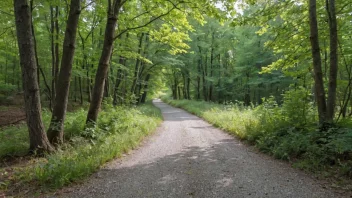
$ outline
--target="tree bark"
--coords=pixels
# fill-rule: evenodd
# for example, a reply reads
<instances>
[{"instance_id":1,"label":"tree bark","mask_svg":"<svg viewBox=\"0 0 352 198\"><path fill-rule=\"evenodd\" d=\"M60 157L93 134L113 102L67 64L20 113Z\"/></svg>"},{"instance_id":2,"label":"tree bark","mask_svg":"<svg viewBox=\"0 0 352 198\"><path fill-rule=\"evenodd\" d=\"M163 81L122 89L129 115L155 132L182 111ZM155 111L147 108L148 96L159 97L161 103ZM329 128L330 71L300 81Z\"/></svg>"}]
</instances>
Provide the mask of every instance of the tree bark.
<instances>
[{"instance_id":1,"label":"tree bark","mask_svg":"<svg viewBox=\"0 0 352 198\"><path fill-rule=\"evenodd\" d=\"M213 70L214 54L214 31L212 34L212 45L211 50L210 65L210 76L212 79L213 75ZM213 98L213 84L211 80L209 83L209 97L208 97L211 102Z\"/></svg>"},{"instance_id":2,"label":"tree bark","mask_svg":"<svg viewBox=\"0 0 352 198\"><path fill-rule=\"evenodd\" d=\"M22 72L25 106L26 116L26 120L28 128L30 141L30 151L35 152L39 154L46 152L54 151L49 142L45 132L44 126L42 121L41 112L41 107L40 98L39 87L37 79L37 64L35 58L35 52L32 32L31 21L31 12L30 7L27 0L14 0L15 19L16 29L20 58L20 63Z\"/></svg>"},{"instance_id":3,"label":"tree bark","mask_svg":"<svg viewBox=\"0 0 352 198\"><path fill-rule=\"evenodd\" d=\"M119 68L117 72L115 85L114 88L113 101L113 105L115 105L116 107L118 100L118 89L121 83L124 76L124 72L123 70ZM119 64L126 66L125 65L126 59L124 57L120 56L119 60Z\"/></svg>"},{"instance_id":4,"label":"tree bark","mask_svg":"<svg viewBox=\"0 0 352 198\"><path fill-rule=\"evenodd\" d=\"M46 90L47 96L49 100L49 106L50 110L52 107L51 90L49 85L47 82L45 74L39 63L39 60L37 52L37 43L36 39L35 34L33 23L33 18L31 18L31 24L33 40L35 53L35 58L37 65L37 72L38 80L37 78L39 88L40 90L40 79L39 81L40 74L42 75L44 83ZM31 11L33 10L33 1L30 1ZM17 62L16 60L15 58L15 62ZM15 68L14 66L13 68Z\"/></svg>"},{"instance_id":5,"label":"tree bark","mask_svg":"<svg viewBox=\"0 0 352 198\"><path fill-rule=\"evenodd\" d=\"M62 58L57 87L57 91L55 99L54 107L50 125L48 131L48 137L51 143L56 144L61 144L63 141L63 135L64 123L66 112L68 100L70 84L72 68L75 49L76 36L79 18L81 10L81 5L80 0L71 0L69 15L67 21L66 29L65 34L63 46L63 51Z\"/></svg>"},{"instance_id":6,"label":"tree bark","mask_svg":"<svg viewBox=\"0 0 352 198\"><path fill-rule=\"evenodd\" d=\"M104 89L104 85L108 69L114 42L114 35L117 22L118 13L121 6L121 0L115 0L113 5L109 4L108 14L107 17L108 17L105 29L104 43L95 79L95 84L93 90L91 101L87 117L86 124L94 124L97 120L98 114L100 109L103 96Z\"/></svg>"},{"instance_id":7,"label":"tree bark","mask_svg":"<svg viewBox=\"0 0 352 198\"><path fill-rule=\"evenodd\" d=\"M55 43L54 41L55 46L54 48L55 54L55 58L54 77L54 85L55 87L52 87L56 90L56 88L58 82L59 68L60 64L59 49L59 33L60 35L59 28L59 24L58 20L59 14L59 10L58 6L56 6L55 11L55 18L54 23L55 29L53 32L53 33L55 36ZM55 100L56 95L56 91L54 92L53 100Z\"/></svg>"},{"instance_id":8,"label":"tree bark","mask_svg":"<svg viewBox=\"0 0 352 198\"><path fill-rule=\"evenodd\" d=\"M139 79L138 80L139 75L139 71L140 59L138 58L137 57L136 62L133 81L131 88L131 94L135 94L137 83ZM137 54L138 53L140 56L142 52L142 48L144 33L142 33L139 40L138 50Z\"/></svg>"},{"instance_id":9,"label":"tree bark","mask_svg":"<svg viewBox=\"0 0 352 198\"><path fill-rule=\"evenodd\" d=\"M317 18L316 11L316 0L309 0L309 11L310 33L310 37L311 45L312 49L311 49L313 61L314 80L315 84L315 95L318 107L319 121L319 122L322 126L326 120L326 110L327 112L325 97L325 93L323 80L323 76L321 64L321 59L319 43L318 28Z\"/></svg>"},{"instance_id":10,"label":"tree bark","mask_svg":"<svg viewBox=\"0 0 352 198\"><path fill-rule=\"evenodd\" d=\"M55 28L54 21L54 15L53 6L50 6L50 21L51 27L50 25L50 30L51 36L50 34L51 42L51 49L52 63L51 74L52 72L51 90L52 90L51 95L51 107L50 107L52 110L52 104L55 98L56 89L56 78L55 69L56 63L55 65L56 60L54 35Z\"/></svg>"},{"instance_id":11,"label":"tree bark","mask_svg":"<svg viewBox=\"0 0 352 198\"><path fill-rule=\"evenodd\" d=\"M149 73L146 75L145 82L143 90L143 93L141 97L140 103L145 103L146 101L148 90L148 88L149 80L151 76Z\"/></svg>"},{"instance_id":12,"label":"tree bark","mask_svg":"<svg viewBox=\"0 0 352 198\"><path fill-rule=\"evenodd\" d=\"M338 47L338 40L337 25L335 9L335 0L326 0L328 16L329 20L330 43L330 62L329 77L328 92L327 105L326 120L328 123L332 123L334 118L335 113L336 99L337 78L338 68L338 53L337 55Z\"/></svg>"}]
</instances>

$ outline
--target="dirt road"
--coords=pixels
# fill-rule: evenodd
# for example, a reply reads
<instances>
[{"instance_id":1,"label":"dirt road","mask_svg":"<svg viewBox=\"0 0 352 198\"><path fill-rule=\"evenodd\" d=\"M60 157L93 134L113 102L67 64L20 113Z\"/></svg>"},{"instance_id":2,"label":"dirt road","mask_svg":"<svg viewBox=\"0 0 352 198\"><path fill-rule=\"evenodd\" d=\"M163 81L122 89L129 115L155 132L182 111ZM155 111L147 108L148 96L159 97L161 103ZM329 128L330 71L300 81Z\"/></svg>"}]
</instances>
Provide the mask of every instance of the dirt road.
<instances>
[{"instance_id":1,"label":"dirt road","mask_svg":"<svg viewBox=\"0 0 352 198\"><path fill-rule=\"evenodd\" d=\"M220 130L213 127L203 120L180 109L172 107L157 100L153 103L161 109L165 120L157 132L140 147L129 155L108 165L90 178L88 182L71 192L58 195L64 197L121 197L125 198L134 197L197 197L201 198L212 197L229 197L233 198L252 197L267 197L274 198L295 197L306 198L343 197L342 195L335 194L328 188L322 186L315 180L300 171L291 168L288 164L257 153L231 136Z\"/></svg>"}]
</instances>

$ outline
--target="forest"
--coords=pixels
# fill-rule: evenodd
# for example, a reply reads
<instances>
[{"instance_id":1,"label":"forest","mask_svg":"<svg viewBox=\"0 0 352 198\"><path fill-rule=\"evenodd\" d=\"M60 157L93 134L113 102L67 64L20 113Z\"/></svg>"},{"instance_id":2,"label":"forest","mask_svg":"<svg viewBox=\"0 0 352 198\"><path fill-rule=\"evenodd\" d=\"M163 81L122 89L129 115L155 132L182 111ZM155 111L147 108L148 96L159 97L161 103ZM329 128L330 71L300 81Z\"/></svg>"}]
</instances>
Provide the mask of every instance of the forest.
<instances>
[{"instance_id":1,"label":"forest","mask_svg":"<svg viewBox=\"0 0 352 198\"><path fill-rule=\"evenodd\" d=\"M352 2L348 0L303 1L299 0L102 0L1 0L0 6L0 190L10 195L18 195L29 184L36 190L40 187L57 189L83 179L95 172L101 165L135 148L163 122L160 110L151 103L154 98L160 98L166 103L186 110L206 120L215 126L226 131L263 152L290 163L295 167L330 179L350 190L352 174Z\"/></svg>"}]
</instances>

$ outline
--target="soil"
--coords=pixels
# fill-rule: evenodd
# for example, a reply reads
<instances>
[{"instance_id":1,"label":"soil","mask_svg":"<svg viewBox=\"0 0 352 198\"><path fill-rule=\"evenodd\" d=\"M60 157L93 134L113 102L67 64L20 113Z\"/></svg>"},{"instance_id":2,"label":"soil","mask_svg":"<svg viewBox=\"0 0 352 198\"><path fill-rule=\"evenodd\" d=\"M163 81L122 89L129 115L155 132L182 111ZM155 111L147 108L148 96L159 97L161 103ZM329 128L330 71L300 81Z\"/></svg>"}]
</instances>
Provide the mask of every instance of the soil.
<instances>
[{"instance_id":1,"label":"soil","mask_svg":"<svg viewBox=\"0 0 352 198\"><path fill-rule=\"evenodd\" d=\"M14 106L2 106L0 109L0 127L3 127L11 125L18 124L25 121L26 117L24 109L20 107Z\"/></svg>"}]
</instances>

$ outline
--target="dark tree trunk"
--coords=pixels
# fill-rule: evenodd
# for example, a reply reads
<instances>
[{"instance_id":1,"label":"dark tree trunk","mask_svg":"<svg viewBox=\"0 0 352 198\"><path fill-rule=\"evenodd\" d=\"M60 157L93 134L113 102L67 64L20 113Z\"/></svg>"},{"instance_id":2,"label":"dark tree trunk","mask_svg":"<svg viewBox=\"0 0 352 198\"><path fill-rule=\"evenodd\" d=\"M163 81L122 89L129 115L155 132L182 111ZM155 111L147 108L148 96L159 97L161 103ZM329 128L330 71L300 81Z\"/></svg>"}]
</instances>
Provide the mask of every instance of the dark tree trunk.
<instances>
[{"instance_id":1,"label":"dark tree trunk","mask_svg":"<svg viewBox=\"0 0 352 198\"><path fill-rule=\"evenodd\" d=\"M37 43L34 30L33 22L33 18L31 18L31 23L32 33L34 45L35 54L35 58L37 65L38 86L40 86L39 73L42 75L44 83L46 89L46 93L48 97L49 101L49 106L50 110L52 108L51 91L50 87L46 79L45 73L44 72L42 68L40 67L39 60L37 52ZM31 8L31 12L33 9L33 1L30 1ZM17 62L16 59L15 57L15 62Z\"/></svg>"},{"instance_id":2,"label":"dark tree trunk","mask_svg":"<svg viewBox=\"0 0 352 198\"><path fill-rule=\"evenodd\" d=\"M139 79L138 78L140 74L139 75L139 71L140 59L138 58L137 57L136 61L134 73L133 82L131 88L131 94L135 94L136 90L137 83ZM142 33L139 40L138 51L137 53L141 55L142 49L142 45L143 41L144 33Z\"/></svg>"},{"instance_id":3,"label":"dark tree trunk","mask_svg":"<svg viewBox=\"0 0 352 198\"><path fill-rule=\"evenodd\" d=\"M64 123L66 112L68 100L70 84L72 68L75 49L76 36L79 18L81 10L81 4L80 0L71 0L69 15L67 22L64 40L62 58L57 87L57 90L54 107L50 125L48 131L48 137L51 143L56 144L61 144L63 141L63 135Z\"/></svg>"},{"instance_id":4,"label":"dark tree trunk","mask_svg":"<svg viewBox=\"0 0 352 198\"><path fill-rule=\"evenodd\" d=\"M204 100L207 101L208 101L207 95L208 96L207 92L206 79L205 81L206 72L204 67L206 67L206 65L203 65L202 80L203 88L203 92Z\"/></svg>"},{"instance_id":5,"label":"dark tree trunk","mask_svg":"<svg viewBox=\"0 0 352 198\"><path fill-rule=\"evenodd\" d=\"M188 99L187 94L187 89L186 91L187 87L186 86L187 82L185 81L187 81L186 77L185 72L182 72L183 84L184 85L182 89L183 99Z\"/></svg>"},{"instance_id":6,"label":"dark tree trunk","mask_svg":"<svg viewBox=\"0 0 352 198\"><path fill-rule=\"evenodd\" d=\"M52 75L51 88L52 92L51 94L52 104L55 99L56 89L56 69L55 71L56 65L56 58L55 47L54 34L55 30L54 19L54 15L53 8L54 7L50 6L50 22L51 24L50 29L51 37L50 35L51 41L51 47L52 65L51 71ZM52 105L50 108L52 109Z\"/></svg>"},{"instance_id":7,"label":"dark tree trunk","mask_svg":"<svg viewBox=\"0 0 352 198\"><path fill-rule=\"evenodd\" d=\"M83 105L83 95L82 86L82 82L81 77L78 78L79 82L79 86L80 98L80 104Z\"/></svg>"},{"instance_id":8,"label":"dark tree trunk","mask_svg":"<svg viewBox=\"0 0 352 198\"><path fill-rule=\"evenodd\" d=\"M328 93L327 104L326 121L330 123L332 123L334 118L335 113L336 99L337 77L338 69L338 53L337 55L338 47L338 40L337 25L335 9L335 0L326 0L329 21L330 41L330 61L329 78Z\"/></svg>"},{"instance_id":9,"label":"dark tree trunk","mask_svg":"<svg viewBox=\"0 0 352 198\"><path fill-rule=\"evenodd\" d=\"M44 152L49 152L53 150L52 146L50 144L46 135L41 115L41 107L40 98L39 87L37 79L37 64L35 58L35 52L32 32L31 21L31 12L30 7L27 0L15 0L14 4L16 28L19 51L20 57L20 63L22 72L25 106L26 116L26 120L28 128L30 141L30 151L40 154Z\"/></svg>"},{"instance_id":10,"label":"dark tree trunk","mask_svg":"<svg viewBox=\"0 0 352 198\"><path fill-rule=\"evenodd\" d=\"M190 91L190 84L191 80L189 72L188 71L187 82L186 89L187 95L187 99L190 100L191 100Z\"/></svg>"},{"instance_id":11,"label":"dark tree trunk","mask_svg":"<svg viewBox=\"0 0 352 198\"><path fill-rule=\"evenodd\" d=\"M177 86L178 95L178 99L179 99L183 98L181 96L181 87L179 86Z\"/></svg>"},{"instance_id":12,"label":"dark tree trunk","mask_svg":"<svg viewBox=\"0 0 352 198\"><path fill-rule=\"evenodd\" d=\"M113 105L115 105L116 106L118 102L118 89L122 81L124 72L120 69L119 68L117 72L116 79L114 88L113 99Z\"/></svg>"},{"instance_id":13,"label":"dark tree trunk","mask_svg":"<svg viewBox=\"0 0 352 198\"><path fill-rule=\"evenodd\" d=\"M124 76L124 71L122 69L118 69L117 73L116 78L114 89L113 100L113 105L117 105L118 99L118 89L121 83ZM125 66L126 59L124 57L120 56L119 61L120 64Z\"/></svg>"},{"instance_id":14,"label":"dark tree trunk","mask_svg":"<svg viewBox=\"0 0 352 198\"><path fill-rule=\"evenodd\" d=\"M201 65L201 60L198 61L198 65L197 69L198 67L197 80L197 100L200 100L200 79L201 67L200 69Z\"/></svg>"},{"instance_id":15,"label":"dark tree trunk","mask_svg":"<svg viewBox=\"0 0 352 198\"><path fill-rule=\"evenodd\" d=\"M319 43L318 28L317 18L316 11L316 0L309 0L309 11L310 33L310 38L312 49L311 48L312 53L313 63L314 78L315 84L315 95L318 107L319 121L320 124L324 124L326 120L326 110L327 112L325 97L325 93L323 80L323 76L321 64L321 59Z\"/></svg>"},{"instance_id":16,"label":"dark tree trunk","mask_svg":"<svg viewBox=\"0 0 352 198\"><path fill-rule=\"evenodd\" d=\"M121 4L121 0L115 0L113 4L108 6L109 7L105 32L103 48L98 67L95 79L95 84L93 89L92 98L87 116L86 124L90 124L88 123L94 124L97 120L98 115L100 108L103 96L104 86L105 81L109 66L110 59L113 47L114 39L114 35L117 22L117 18ZM114 5L116 7L111 7Z\"/></svg>"},{"instance_id":17,"label":"dark tree trunk","mask_svg":"<svg viewBox=\"0 0 352 198\"><path fill-rule=\"evenodd\" d=\"M110 97L109 96L109 85L110 87L109 82L109 72L107 72L107 76L105 80L104 87L104 93L103 94L104 98Z\"/></svg>"},{"instance_id":18,"label":"dark tree trunk","mask_svg":"<svg viewBox=\"0 0 352 198\"><path fill-rule=\"evenodd\" d=\"M60 64L59 49L59 34L60 36L59 28L59 24L58 20L59 14L59 10L58 6L56 6L55 11L55 19L54 23L55 27L55 61L55 70L54 75L55 87L55 91L58 82L59 68ZM55 95L53 98L53 101L55 101ZM56 94L56 91L53 93Z\"/></svg>"},{"instance_id":19,"label":"dark tree trunk","mask_svg":"<svg viewBox=\"0 0 352 198\"><path fill-rule=\"evenodd\" d=\"M210 65L210 78L214 77L213 76L213 69L214 53L214 31L212 34L212 46L211 50ZM209 83L209 100L212 101L213 99L213 84L211 80Z\"/></svg>"},{"instance_id":20,"label":"dark tree trunk","mask_svg":"<svg viewBox=\"0 0 352 198\"><path fill-rule=\"evenodd\" d=\"M149 80L151 76L149 73L146 75L145 82L143 90L143 93L141 97L140 103L145 103L146 101L148 90L148 88Z\"/></svg>"}]
</instances>

